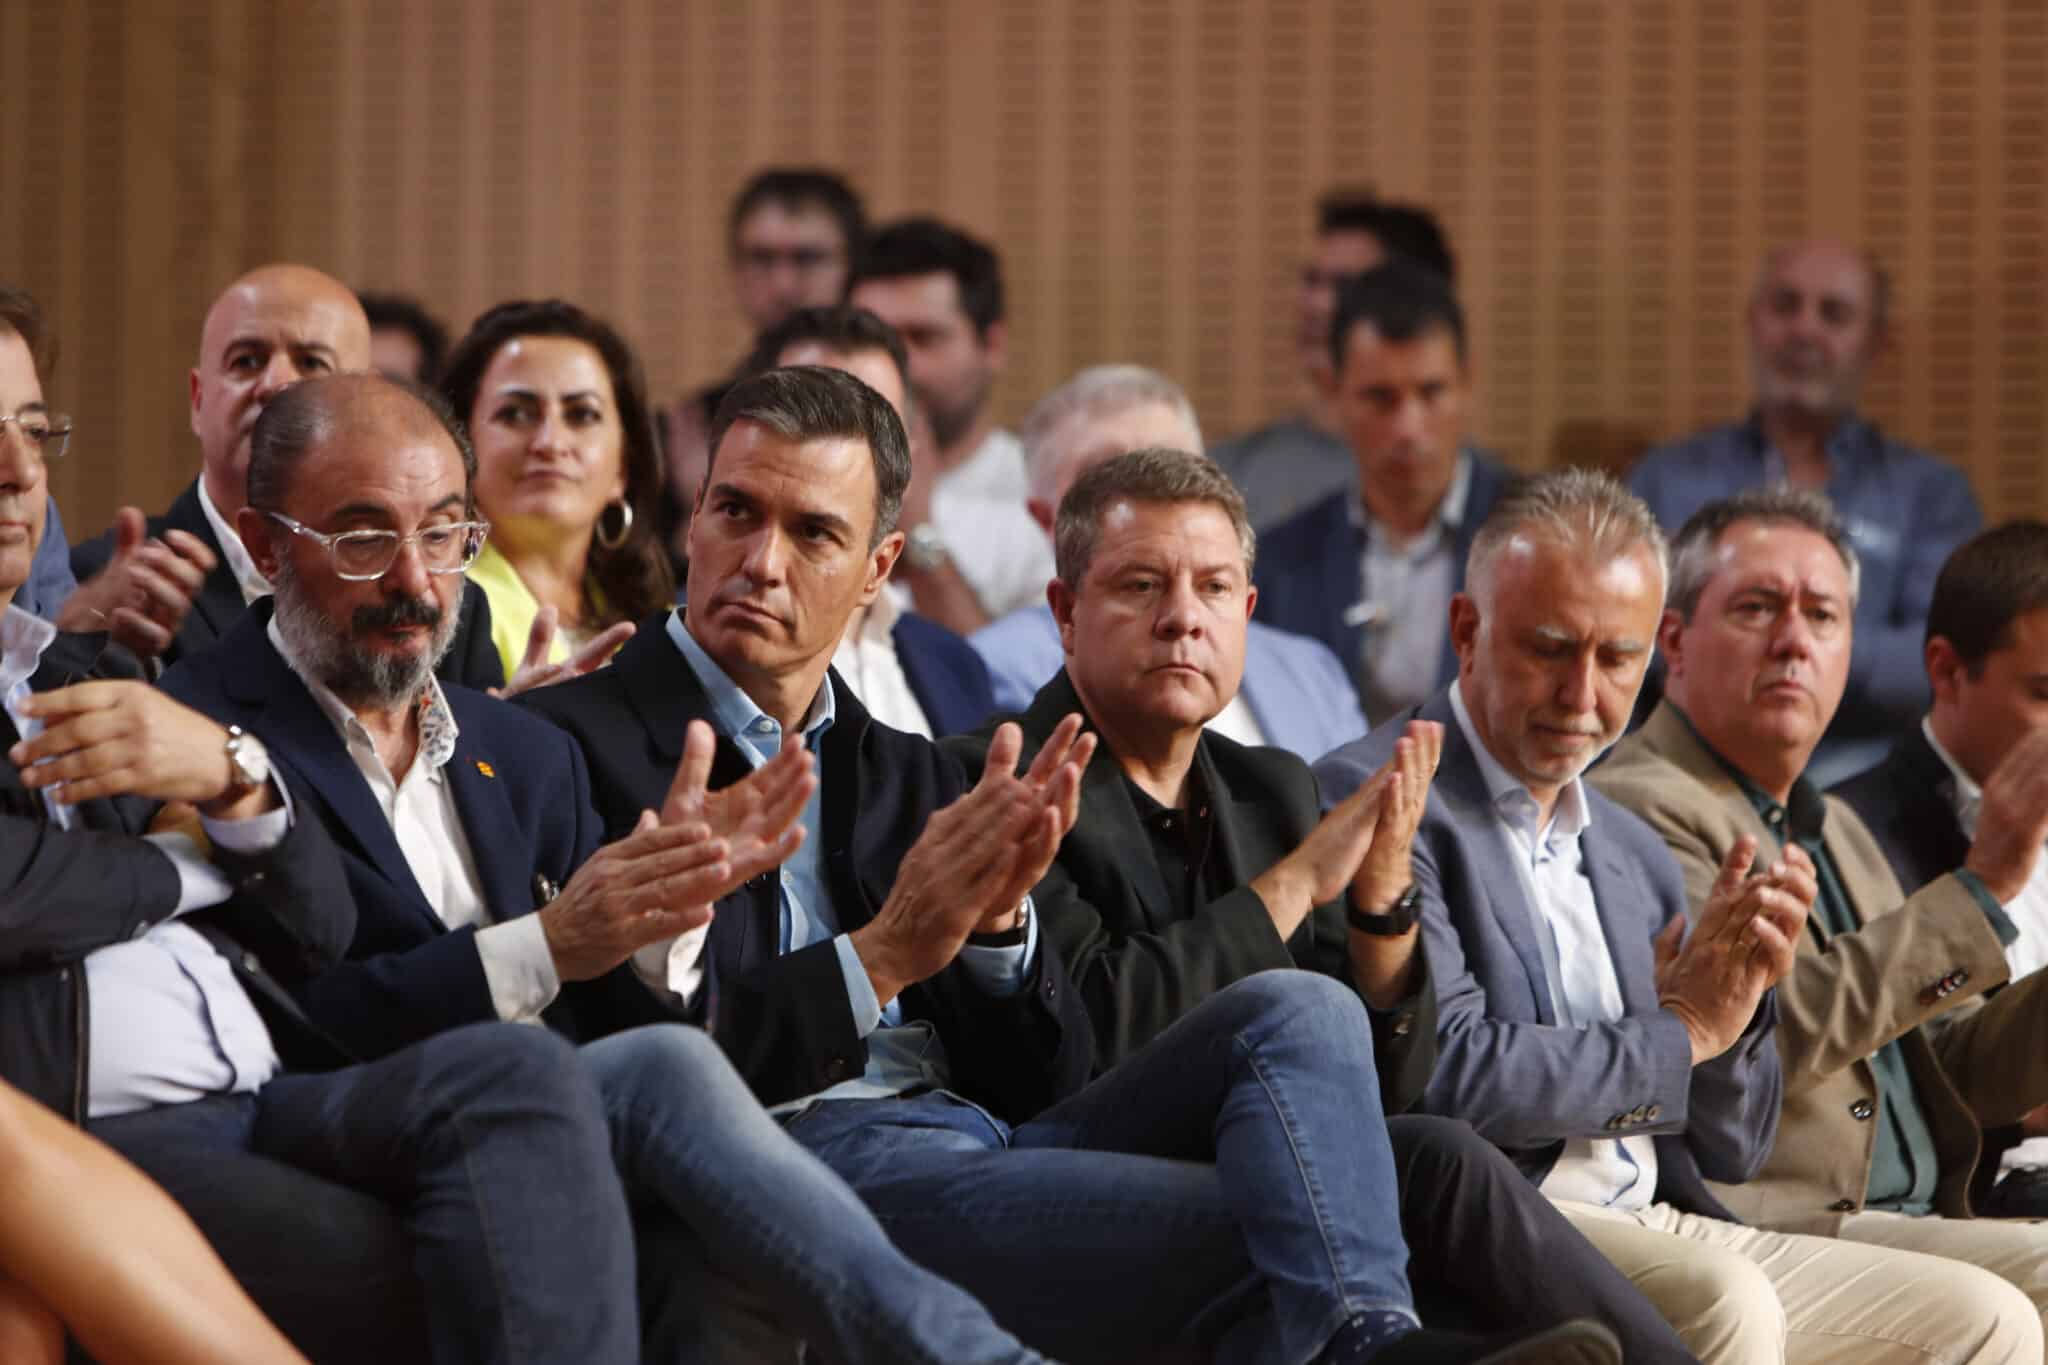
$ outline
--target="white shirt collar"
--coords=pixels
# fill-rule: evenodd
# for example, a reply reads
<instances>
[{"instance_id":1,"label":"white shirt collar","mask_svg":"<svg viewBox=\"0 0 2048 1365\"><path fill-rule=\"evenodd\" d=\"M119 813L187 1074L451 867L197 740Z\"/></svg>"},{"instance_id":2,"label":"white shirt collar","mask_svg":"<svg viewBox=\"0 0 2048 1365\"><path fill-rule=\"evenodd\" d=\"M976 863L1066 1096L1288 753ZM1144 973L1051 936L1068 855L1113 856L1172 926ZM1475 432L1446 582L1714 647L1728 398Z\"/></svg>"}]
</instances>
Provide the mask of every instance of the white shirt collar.
<instances>
[{"instance_id":1,"label":"white shirt collar","mask_svg":"<svg viewBox=\"0 0 2048 1365\"><path fill-rule=\"evenodd\" d=\"M214 532L246 605L270 594L273 590L267 579L257 568L233 525L211 501L203 474L197 483L200 506Z\"/></svg>"},{"instance_id":2,"label":"white shirt collar","mask_svg":"<svg viewBox=\"0 0 2048 1365\"><path fill-rule=\"evenodd\" d=\"M59 630L51 623L11 602L0 615L0 696L4 696L18 684L25 683L38 668L42 655L57 637Z\"/></svg>"},{"instance_id":3,"label":"white shirt collar","mask_svg":"<svg viewBox=\"0 0 2048 1365\"><path fill-rule=\"evenodd\" d=\"M453 755L460 732L437 677L429 672L426 689L420 699L420 744L416 762L437 773ZM267 631L270 641L291 670L305 684L318 706L335 726L346 745L369 745L374 752L374 739L349 706L302 667L289 648L273 616Z\"/></svg>"},{"instance_id":4,"label":"white shirt collar","mask_svg":"<svg viewBox=\"0 0 2048 1365\"><path fill-rule=\"evenodd\" d=\"M1928 744L1950 773L1952 781L1948 796L1966 838L1974 839L1982 797L1982 789L1943 746L1933 731L1930 716L1923 716L1921 724L1922 733Z\"/></svg>"},{"instance_id":5,"label":"white shirt collar","mask_svg":"<svg viewBox=\"0 0 2048 1365\"><path fill-rule=\"evenodd\" d=\"M1424 536L1459 527L1463 522L1469 500L1472 477L1473 463L1470 454L1461 448L1457 456L1452 479L1437 507L1430 527L1425 530ZM1349 498L1345 504L1352 526L1367 530L1371 534L1379 531L1378 525L1366 513L1361 498Z\"/></svg>"},{"instance_id":6,"label":"white shirt collar","mask_svg":"<svg viewBox=\"0 0 2048 1365\"><path fill-rule=\"evenodd\" d=\"M1467 744L1473 753L1489 796L1497 812L1510 822L1523 827L1532 838L1575 840L1590 823L1590 806L1585 796L1582 778L1575 777L1560 791L1547 829L1539 831L1534 826L1538 804L1522 782L1502 766L1478 736L1462 694L1462 677L1450 689L1452 711Z\"/></svg>"}]
</instances>

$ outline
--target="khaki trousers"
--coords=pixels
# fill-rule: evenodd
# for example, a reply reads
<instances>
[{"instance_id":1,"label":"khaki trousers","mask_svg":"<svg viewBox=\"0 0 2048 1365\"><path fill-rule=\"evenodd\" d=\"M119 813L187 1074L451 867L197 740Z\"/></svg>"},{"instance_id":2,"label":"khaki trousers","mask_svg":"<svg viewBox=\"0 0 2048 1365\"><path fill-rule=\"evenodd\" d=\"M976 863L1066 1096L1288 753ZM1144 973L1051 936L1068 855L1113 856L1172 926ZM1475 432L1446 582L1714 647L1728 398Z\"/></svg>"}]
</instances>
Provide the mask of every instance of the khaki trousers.
<instances>
[{"instance_id":1,"label":"khaki trousers","mask_svg":"<svg viewBox=\"0 0 2048 1365\"><path fill-rule=\"evenodd\" d=\"M1559 1210L1638 1286L1706 1365L1772 1365L1776 1362L1923 1365L2041 1364L2043 1357L2042 1305L2048 1229L2026 1224L1858 1215L1840 1239L1778 1233L1680 1212L1665 1204L1630 1212L1556 1200ZM2042 1244L2028 1254L2026 1229ZM1970 1229L1999 1229L1972 1237Z\"/></svg>"}]
</instances>

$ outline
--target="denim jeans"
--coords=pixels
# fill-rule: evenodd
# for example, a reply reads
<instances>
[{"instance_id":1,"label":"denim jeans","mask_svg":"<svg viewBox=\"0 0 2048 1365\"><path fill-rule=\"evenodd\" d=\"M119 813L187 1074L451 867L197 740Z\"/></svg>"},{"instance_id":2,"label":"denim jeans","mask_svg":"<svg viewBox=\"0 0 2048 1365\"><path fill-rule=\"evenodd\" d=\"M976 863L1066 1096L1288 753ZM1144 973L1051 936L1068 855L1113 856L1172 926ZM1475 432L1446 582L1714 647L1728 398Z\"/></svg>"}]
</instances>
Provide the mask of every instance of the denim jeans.
<instances>
[{"instance_id":1,"label":"denim jeans","mask_svg":"<svg viewBox=\"0 0 2048 1365\"><path fill-rule=\"evenodd\" d=\"M735 1288L793 1337L801 1336L829 1359L851 1365L867 1362L1034 1362L1039 1360L966 1292L904 1257L852 1189L778 1127L708 1035L678 1023L623 1031L581 1049L604 1097L617 1165L644 1223L650 1203L680 1219L688 1235L671 1228L643 1235L642 1246L659 1245L664 1274L686 1276L710 1292L692 1304L686 1294L650 1313L647 1360L756 1359L770 1348L732 1303Z\"/></svg>"},{"instance_id":2,"label":"denim jeans","mask_svg":"<svg viewBox=\"0 0 2048 1365\"><path fill-rule=\"evenodd\" d=\"M789 1119L790 1132L849 1180L904 1251L973 1291L1010 1328L1047 1353L1071 1361L1126 1358L1170 1341L1209 1337L1220 1359L1308 1363L1346 1319L1376 1309L1414 1316L1392 1156L1378 1096L1365 1009L1347 986L1311 973L1274 970L1234 983L1185 1015L1148 1046L1077 1094L1014 1129L943 1091L902 1099L819 1102Z\"/></svg>"},{"instance_id":3,"label":"denim jeans","mask_svg":"<svg viewBox=\"0 0 2048 1365\"><path fill-rule=\"evenodd\" d=\"M314 1360L411 1361L429 1357L436 1362L631 1362L639 1359L631 1229L603 1126L599 1097L570 1045L542 1029L486 1022L442 1033L377 1061L329 1073L282 1075L256 1093L212 1098L96 1121L90 1130L161 1183L216 1243L230 1269ZM398 1251L383 1269L418 1280L418 1300L385 1286L401 1303L418 1302L427 1335L365 1356L361 1348L381 1334L375 1281L318 1283L309 1268L292 1275L302 1239L333 1240L320 1218L339 1203L372 1238L353 1259L367 1266ZM408 1235L396 1246L367 1204L377 1200L401 1219ZM267 1226L268 1244L247 1236L215 1237L223 1222L246 1233ZM279 1182L280 1167L302 1178Z\"/></svg>"}]
</instances>

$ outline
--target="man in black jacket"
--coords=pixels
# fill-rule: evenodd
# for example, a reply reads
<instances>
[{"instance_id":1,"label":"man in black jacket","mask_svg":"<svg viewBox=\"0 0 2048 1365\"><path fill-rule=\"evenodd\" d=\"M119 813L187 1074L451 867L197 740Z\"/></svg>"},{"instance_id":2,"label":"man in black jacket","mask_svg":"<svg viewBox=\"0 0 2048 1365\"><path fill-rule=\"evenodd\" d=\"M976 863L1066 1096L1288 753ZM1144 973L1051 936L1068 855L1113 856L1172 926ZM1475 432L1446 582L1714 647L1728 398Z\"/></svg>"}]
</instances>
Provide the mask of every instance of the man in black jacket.
<instances>
[{"instance_id":1,"label":"man in black jacket","mask_svg":"<svg viewBox=\"0 0 2048 1365\"><path fill-rule=\"evenodd\" d=\"M1224 1355L1276 1349L1292 1361L1474 1359L1483 1348L1417 1331L1396 1220L1393 1164L1373 1085L1366 1017L1355 995L1309 973L1271 972L1222 992L1094 1083L1088 1017L1027 897L1069 828L1092 743L1063 718L1020 776L1016 727L998 729L976 781L928 742L876 725L828 666L850 614L882 588L904 539L893 527L909 468L903 426L881 396L840 371L803 367L770 371L735 386L714 421L709 472L691 524L688 610L646 622L609 670L521 698L581 742L600 809L615 832L661 801L688 724L707 719L719 735L713 783L734 781L798 735L817 757L819 782L799 854L720 904L704 943L668 955L671 991L682 1008L699 1008L792 1133L853 1183L905 1250L970 1289L1027 1341L1068 1359L1122 1357L1179 1337L1221 1337ZM1568 1323L1541 1359L1617 1359L1604 1330Z\"/></svg>"},{"instance_id":2,"label":"man in black jacket","mask_svg":"<svg viewBox=\"0 0 2048 1365\"><path fill-rule=\"evenodd\" d=\"M212 646L269 587L241 542L234 520L245 499L250 436L265 404L283 389L308 377L371 369L369 322L352 290L321 271L296 264L273 264L248 272L228 286L210 307L203 327L197 363L189 375L191 427L201 447L202 471L160 517L124 507L109 532L73 547L71 565L79 584L56 619L65 630L109 629L139 656L173 664L185 655ZM488 607L481 589L470 587L464 595L458 636L441 666L441 677L481 689L504 684L503 665L492 643Z\"/></svg>"},{"instance_id":3,"label":"man in black jacket","mask_svg":"<svg viewBox=\"0 0 2048 1365\"><path fill-rule=\"evenodd\" d=\"M296 1011L288 988L345 947L355 919L332 845L317 822L296 819L259 746L146 687L102 637L67 636L12 604L38 547L46 504L44 401L27 341L0 328L0 689L0 992L0 1075L80 1123L165 1185L206 1233L253 1298L312 1357L498 1361L634 1360L631 1238L596 1096L545 1034L495 1025L464 1031L369 1065L355 1065ZM184 835L147 833L164 811L152 797L196 804L211 858Z\"/></svg>"},{"instance_id":4,"label":"man in black jacket","mask_svg":"<svg viewBox=\"0 0 2048 1365\"><path fill-rule=\"evenodd\" d=\"M1934 700L1920 723L1900 736L1884 762L1833 789L1862 817L1907 894L1972 863L1973 849L2024 841L2048 802L2048 524L2022 519L1982 532L1949 555L1934 586L1923 653ZM2007 1128L1988 1130L1971 1203L1979 1216L2038 1218L2048 1214L2048 1107ZM2035 846L2028 883L2003 909L2017 935L2003 947L2013 981L2048 966L2048 861Z\"/></svg>"},{"instance_id":5,"label":"man in black jacket","mask_svg":"<svg viewBox=\"0 0 2048 1365\"><path fill-rule=\"evenodd\" d=\"M1241 495L1216 465L1197 453L1155 448L1119 455L1084 473L1062 501L1054 528L1060 575L1049 593L1067 660L1020 720L1031 755L1068 713L1083 712L1100 742L1082 783L1079 818L1035 896L1046 931L1067 962L1096 1029L1098 1066L1114 1066L1231 982L1264 971L1297 966L1344 982L1368 1004L1382 1101L1397 1116L1421 1094L1435 1060L1435 990L1405 896L1412 881L1408 854L1433 776L1442 727L1418 722L1398 745L1398 757L1370 784L1323 818L1315 778L1301 758L1281 749L1244 747L1206 728L1238 688L1255 591L1250 584L1253 537ZM1463 1123L1405 1114L1387 1121L1402 1177L1403 1218L1420 1289L1454 1311L1511 1324L1600 1316L1615 1328L1631 1361L1690 1358L1654 1308L1492 1147ZM947 742L965 761L982 761L987 734ZM1362 838L1354 829L1354 805L1370 807Z\"/></svg>"}]
</instances>

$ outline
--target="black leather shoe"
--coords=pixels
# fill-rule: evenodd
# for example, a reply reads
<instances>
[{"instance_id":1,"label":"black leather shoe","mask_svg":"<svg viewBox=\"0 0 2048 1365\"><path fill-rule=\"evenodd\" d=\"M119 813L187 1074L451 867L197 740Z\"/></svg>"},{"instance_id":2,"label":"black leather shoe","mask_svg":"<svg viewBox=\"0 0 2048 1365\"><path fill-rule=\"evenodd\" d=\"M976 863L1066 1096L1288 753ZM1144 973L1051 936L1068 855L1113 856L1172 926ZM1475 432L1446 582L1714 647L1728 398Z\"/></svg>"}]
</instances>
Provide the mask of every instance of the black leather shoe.
<instances>
[{"instance_id":1,"label":"black leather shoe","mask_svg":"<svg viewBox=\"0 0 2048 1365\"><path fill-rule=\"evenodd\" d=\"M1485 1338L1424 1328L1400 1338L1369 1357L1371 1365L1623 1365L1621 1346L1611 1331L1594 1319L1579 1318L1530 1335Z\"/></svg>"}]
</instances>

